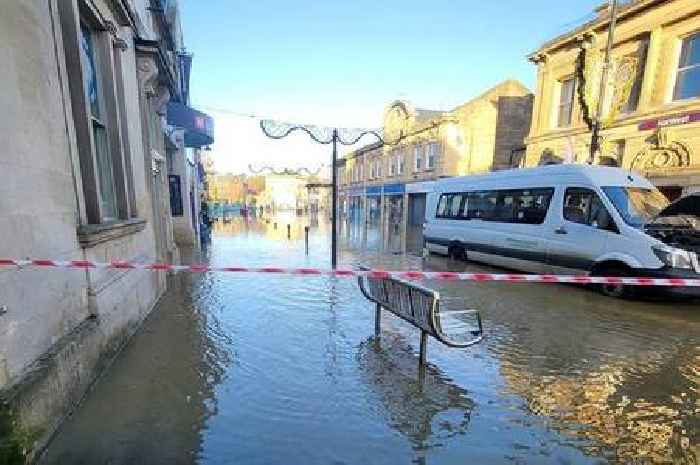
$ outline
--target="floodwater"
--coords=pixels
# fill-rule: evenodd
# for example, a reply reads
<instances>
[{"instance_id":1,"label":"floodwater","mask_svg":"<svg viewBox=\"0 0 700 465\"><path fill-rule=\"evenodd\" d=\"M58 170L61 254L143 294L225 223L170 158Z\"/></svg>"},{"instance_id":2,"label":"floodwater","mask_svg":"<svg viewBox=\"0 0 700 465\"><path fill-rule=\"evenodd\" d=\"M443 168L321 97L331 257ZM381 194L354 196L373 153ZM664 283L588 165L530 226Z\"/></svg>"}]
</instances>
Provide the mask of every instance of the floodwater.
<instances>
[{"instance_id":1,"label":"floodwater","mask_svg":"<svg viewBox=\"0 0 700 465\"><path fill-rule=\"evenodd\" d=\"M700 460L700 307L695 303L633 302L609 299L583 288L557 285L490 283L425 282L440 291L449 311L474 307L482 312L486 337L481 344L465 350L449 349L431 340L428 351L429 369L421 384L417 368L418 331L396 318L384 317L381 338L373 338L373 306L362 297L355 280L344 278L214 274L182 275L171 278L170 288L154 312L53 441L41 463L48 464L489 464L697 464ZM310 219L282 216L268 219L239 219L217 226L203 259L213 264L327 266L330 229L324 220L311 225L309 257L304 255L304 227ZM342 264L437 270L489 269L438 257L422 258L378 251L379 238L370 234L358 244L348 230L341 256Z\"/></svg>"}]
</instances>

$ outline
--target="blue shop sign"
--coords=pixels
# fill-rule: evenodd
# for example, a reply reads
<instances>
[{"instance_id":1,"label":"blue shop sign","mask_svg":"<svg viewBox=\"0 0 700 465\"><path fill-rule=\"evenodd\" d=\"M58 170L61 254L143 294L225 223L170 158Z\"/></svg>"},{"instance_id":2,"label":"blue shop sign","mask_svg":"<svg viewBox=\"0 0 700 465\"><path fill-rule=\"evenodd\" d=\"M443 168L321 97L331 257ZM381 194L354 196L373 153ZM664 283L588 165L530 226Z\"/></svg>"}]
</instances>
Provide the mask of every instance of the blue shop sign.
<instances>
[{"instance_id":1,"label":"blue shop sign","mask_svg":"<svg viewBox=\"0 0 700 465\"><path fill-rule=\"evenodd\" d=\"M382 186L368 186L366 189L366 195L369 196L380 196L382 191Z\"/></svg>"},{"instance_id":2,"label":"blue shop sign","mask_svg":"<svg viewBox=\"0 0 700 465\"><path fill-rule=\"evenodd\" d=\"M397 195L404 194L405 192L405 184L400 184L396 183L398 184L387 184L383 186L383 191L385 195Z\"/></svg>"},{"instance_id":3,"label":"blue shop sign","mask_svg":"<svg viewBox=\"0 0 700 465\"><path fill-rule=\"evenodd\" d=\"M167 124L184 129L184 146L198 148L210 145L214 142L214 120L209 115L193 109L178 102L169 102L167 108Z\"/></svg>"}]
</instances>

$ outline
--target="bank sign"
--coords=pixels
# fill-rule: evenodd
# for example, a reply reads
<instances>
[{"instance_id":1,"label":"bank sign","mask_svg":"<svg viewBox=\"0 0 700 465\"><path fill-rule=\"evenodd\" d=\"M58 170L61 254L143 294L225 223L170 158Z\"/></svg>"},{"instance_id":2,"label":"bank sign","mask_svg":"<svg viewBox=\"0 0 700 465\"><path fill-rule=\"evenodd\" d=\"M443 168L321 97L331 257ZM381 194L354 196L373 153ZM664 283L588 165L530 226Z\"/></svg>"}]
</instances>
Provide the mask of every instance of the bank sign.
<instances>
[{"instance_id":1,"label":"bank sign","mask_svg":"<svg viewBox=\"0 0 700 465\"><path fill-rule=\"evenodd\" d=\"M670 126L681 125L700 121L700 111L691 113L663 118L648 120L641 122L638 127L639 130L647 130Z\"/></svg>"}]
</instances>

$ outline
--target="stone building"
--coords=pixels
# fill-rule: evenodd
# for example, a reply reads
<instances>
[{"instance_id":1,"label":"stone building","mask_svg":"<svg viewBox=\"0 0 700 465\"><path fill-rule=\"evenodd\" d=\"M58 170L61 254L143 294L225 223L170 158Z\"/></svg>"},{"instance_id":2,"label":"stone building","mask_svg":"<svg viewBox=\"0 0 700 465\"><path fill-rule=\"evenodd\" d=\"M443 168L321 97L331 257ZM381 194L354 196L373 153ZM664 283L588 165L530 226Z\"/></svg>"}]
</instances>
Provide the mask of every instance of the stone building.
<instances>
[{"instance_id":1,"label":"stone building","mask_svg":"<svg viewBox=\"0 0 700 465\"><path fill-rule=\"evenodd\" d=\"M601 119L603 124L601 150L594 160L590 160L591 131L588 124L597 107L602 67L611 13L606 4L597 9L595 18L579 27L549 41L528 57L537 67L537 85L531 129L527 142L527 166L548 163L601 163L617 165L637 171L645 175L672 199L700 189L700 3L696 0L634 0L623 3L619 10L612 48L608 85L605 89Z\"/></svg>"},{"instance_id":2,"label":"stone building","mask_svg":"<svg viewBox=\"0 0 700 465\"><path fill-rule=\"evenodd\" d=\"M0 184L0 257L106 261L127 260L147 262L176 260L179 254L175 240L169 175L180 175L188 156L194 161L196 148L212 143L212 119L188 108L188 55L184 53L176 0L31 0L3 2L0 18L0 54L3 58L3 84L0 90L0 139L5 143L0 168L5 178ZM167 286L163 272L100 269L70 270L0 267L0 431L0 456L14 464L33 459L100 372L153 308Z\"/></svg>"},{"instance_id":3,"label":"stone building","mask_svg":"<svg viewBox=\"0 0 700 465\"><path fill-rule=\"evenodd\" d=\"M407 231L422 224L425 216L426 193L430 190L430 181L445 177L472 174L518 166L524 150L524 140L529 130L532 108L532 94L525 86L515 80L506 80L475 98L449 111L443 112L416 108L407 101L395 101L385 109L383 129L385 143L370 144L347 154L338 164L339 202L341 212L350 223L378 227L383 232L394 232L400 242L392 245L386 243L392 234L383 234L386 246L406 250Z\"/></svg>"},{"instance_id":4,"label":"stone building","mask_svg":"<svg viewBox=\"0 0 700 465\"><path fill-rule=\"evenodd\" d=\"M281 171L283 172L275 172L264 175L264 187L256 197L256 204L269 212L290 211L316 213L326 209L328 204L327 197L323 192L327 190L315 186L324 186L328 182L315 175L300 174L293 172Z\"/></svg>"},{"instance_id":5,"label":"stone building","mask_svg":"<svg viewBox=\"0 0 700 465\"><path fill-rule=\"evenodd\" d=\"M265 177L261 175L251 176L243 174L212 174L208 176L208 198L213 202L223 204L243 204L252 203L252 198L258 193L262 192L265 188Z\"/></svg>"}]
</instances>

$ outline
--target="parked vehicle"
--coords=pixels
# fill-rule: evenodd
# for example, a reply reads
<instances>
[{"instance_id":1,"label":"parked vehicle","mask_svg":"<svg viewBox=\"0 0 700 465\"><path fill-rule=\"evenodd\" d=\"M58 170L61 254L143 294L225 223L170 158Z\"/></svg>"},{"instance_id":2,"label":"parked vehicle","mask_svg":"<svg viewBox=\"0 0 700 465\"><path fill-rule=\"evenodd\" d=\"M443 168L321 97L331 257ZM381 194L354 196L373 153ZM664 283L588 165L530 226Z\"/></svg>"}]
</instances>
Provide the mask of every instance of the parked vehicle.
<instances>
[{"instance_id":1,"label":"parked vehicle","mask_svg":"<svg viewBox=\"0 0 700 465\"><path fill-rule=\"evenodd\" d=\"M497 172L484 175L450 178L436 182L435 191L429 195L424 228L424 240L427 251L527 272L561 274L587 274L603 276L635 276L700 278L700 230L698 222L700 198L682 199L672 205L650 182L640 175L620 168L568 164ZM605 285L600 288L607 295L619 297L633 292L629 286Z\"/></svg>"}]
</instances>

